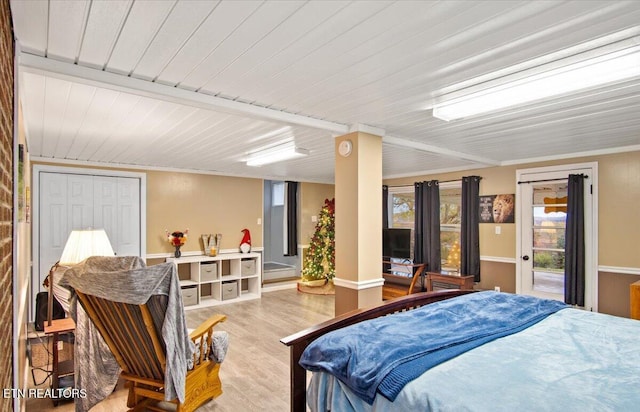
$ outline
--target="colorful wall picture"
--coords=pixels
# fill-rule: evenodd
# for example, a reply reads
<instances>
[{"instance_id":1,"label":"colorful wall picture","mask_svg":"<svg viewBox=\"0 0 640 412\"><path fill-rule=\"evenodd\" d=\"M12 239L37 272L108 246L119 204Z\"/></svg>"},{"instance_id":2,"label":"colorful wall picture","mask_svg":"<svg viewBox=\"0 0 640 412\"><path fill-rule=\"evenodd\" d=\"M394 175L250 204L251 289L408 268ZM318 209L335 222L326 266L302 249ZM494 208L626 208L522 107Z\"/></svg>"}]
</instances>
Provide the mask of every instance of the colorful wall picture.
<instances>
[{"instance_id":1,"label":"colorful wall picture","mask_svg":"<svg viewBox=\"0 0 640 412\"><path fill-rule=\"evenodd\" d=\"M515 199L515 194L500 194L498 195L493 195L479 196L480 200L479 211L479 223L514 223Z\"/></svg>"}]
</instances>

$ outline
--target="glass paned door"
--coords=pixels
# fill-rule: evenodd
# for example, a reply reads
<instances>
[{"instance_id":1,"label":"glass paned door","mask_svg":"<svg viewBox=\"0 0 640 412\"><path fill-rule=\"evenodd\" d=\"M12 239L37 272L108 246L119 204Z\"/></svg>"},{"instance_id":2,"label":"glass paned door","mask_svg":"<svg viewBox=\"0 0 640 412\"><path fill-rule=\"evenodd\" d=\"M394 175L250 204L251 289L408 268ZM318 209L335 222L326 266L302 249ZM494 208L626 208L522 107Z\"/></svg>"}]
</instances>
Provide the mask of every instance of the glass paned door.
<instances>
[{"instance_id":1,"label":"glass paned door","mask_svg":"<svg viewBox=\"0 0 640 412\"><path fill-rule=\"evenodd\" d=\"M521 206L522 214L521 239L522 251L520 268L523 293L551 299L564 300L565 235L567 202L567 181L558 175L558 180L552 181L532 182L521 185Z\"/></svg>"},{"instance_id":2,"label":"glass paned door","mask_svg":"<svg viewBox=\"0 0 640 412\"><path fill-rule=\"evenodd\" d=\"M567 183L548 183L533 186L531 239L533 259L532 272L531 276L532 282L531 287L534 291L564 296L565 235L566 219Z\"/></svg>"},{"instance_id":3,"label":"glass paned door","mask_svg":"<svg viewBox=\"0 0 640 412\"><path fill-rule=\"evenodd\" d=\"M570 174L585 174L584 210L585 256L585 308L589 310L597 310L596 276L597 272L597 243L594 231L597 226L597 214L593 212L597 205L597 163L584 163L571 165L562 165L520 170L515 174L517 179L516 226L517 235L516 286L517 293L564 301L565 237L567 214L567 179Z\"/></svg>"}]
</instances>

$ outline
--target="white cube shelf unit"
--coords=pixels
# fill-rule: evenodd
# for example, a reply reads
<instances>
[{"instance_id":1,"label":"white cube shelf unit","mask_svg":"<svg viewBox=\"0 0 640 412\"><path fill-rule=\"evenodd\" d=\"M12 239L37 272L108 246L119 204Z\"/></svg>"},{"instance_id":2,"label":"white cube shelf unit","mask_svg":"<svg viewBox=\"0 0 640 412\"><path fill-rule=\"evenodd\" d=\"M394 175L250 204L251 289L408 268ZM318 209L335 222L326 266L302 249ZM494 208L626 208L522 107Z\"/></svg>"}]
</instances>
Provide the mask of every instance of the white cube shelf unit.
<instances>
[{"instance_id":1,"label":"white cube shelf unit","mask_svg":"<svg viewBox=\"0 0 640 412\"><path fill-rule=\"evenodd\" d=\"M189 278L180 280L185 309L191 309L198 308L236 301L261 298L261 275L262 271L261 254L252 252L250 253L222 253L216 256L199 255L176 258L167 258L166 262L174 262L179 273L187 271L179 269L184 265L188 267Z\"/></svg>"}]
</instances>

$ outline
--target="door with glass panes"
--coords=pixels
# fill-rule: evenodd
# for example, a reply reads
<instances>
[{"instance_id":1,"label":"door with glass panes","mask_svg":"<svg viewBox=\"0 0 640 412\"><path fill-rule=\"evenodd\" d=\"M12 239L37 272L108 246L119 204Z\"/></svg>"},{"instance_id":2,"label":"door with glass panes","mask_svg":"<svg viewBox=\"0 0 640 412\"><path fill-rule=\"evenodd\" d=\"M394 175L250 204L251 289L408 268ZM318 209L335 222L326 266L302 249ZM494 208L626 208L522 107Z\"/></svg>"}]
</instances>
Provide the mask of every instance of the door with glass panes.
<instances>
[{"instance_id":1,"label":"door with glass panes","mask_svg":"<svg viewBox=\"0 0 640 412\"><path fill-rule=\"evenodd\" d=\"M594 198L591 193L593 180L594 169L590 167L554 167L556 168L533 169L519 171L516 206L517 210L516 222L519 241L519 248L516 264L517 275L516 288L519 293L563 301L565 289L564 275L565 259L565 233L567 213L567 175L582 173L588 176L585 180L585 226L586 278L585 307L592 309L595 301L594 293L595 261L593 238L593 206Z\"/></svg>"}]
</instances>

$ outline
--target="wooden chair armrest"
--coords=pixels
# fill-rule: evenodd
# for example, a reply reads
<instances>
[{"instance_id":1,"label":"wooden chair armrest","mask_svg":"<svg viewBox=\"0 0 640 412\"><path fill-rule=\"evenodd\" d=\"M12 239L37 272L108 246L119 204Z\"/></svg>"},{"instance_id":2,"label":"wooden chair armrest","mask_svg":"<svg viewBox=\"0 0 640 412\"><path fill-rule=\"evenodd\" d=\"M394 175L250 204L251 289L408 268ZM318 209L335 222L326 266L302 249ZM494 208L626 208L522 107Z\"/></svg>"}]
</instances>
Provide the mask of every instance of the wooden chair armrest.
<instances>
[{"instance_id":1,"label":"wooden chair armrest","mask_svg":"<svg viewBox=\"0 0 640 412\"><path fill-rule=\"evenodd\" d=\"M189 336L192 340L196 340L209 331L217 324L226 321L226 315L217 314L212 316L208 319L201 323L196 329L191 332Z\"/></svg>"}]
</instances>

